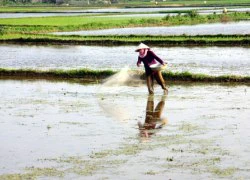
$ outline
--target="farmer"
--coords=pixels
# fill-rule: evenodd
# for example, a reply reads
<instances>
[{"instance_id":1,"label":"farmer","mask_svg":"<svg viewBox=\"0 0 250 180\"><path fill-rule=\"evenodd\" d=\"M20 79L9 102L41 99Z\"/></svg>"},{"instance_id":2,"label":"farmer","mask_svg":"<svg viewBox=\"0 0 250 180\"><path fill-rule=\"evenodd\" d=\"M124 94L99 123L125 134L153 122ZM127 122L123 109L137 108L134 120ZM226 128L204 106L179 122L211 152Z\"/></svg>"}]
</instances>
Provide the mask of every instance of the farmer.
<instances>
[{"instance_id":1,"label":"farmer","mask_svg":"<svg viewBox=\"0 0 250 180\"><path fill-rule=\"evenodd\" d=\"M139 129L140 131L140 135L147 138L154 134L155 131L151 131L155 129L160 129L165 125L166 125L168 121L167 118L162 118L161 115L163 111L165 103L166 97L165 95L163 96L162 97L155 108L154 110L154 95L149 95L148 98L147 102L146 111L145 123L143 124L140 122L138 122Z\"/></svg>"},{"instance_id":2,"label":"farmer","mask_svg":"<svg viewBox=\"0 0 250 180\"><path fill-rule=\"evenodd\" d=\"M167 94L168 91L166 87L165 82L163 78L160 70L152 70L150 67L151 65L156 64L157 64L156 60L157 61L162 65L166 65L165 64L162 59L160 59L153 51L152 52L148 46L142 43L139 45L135 51L140 53L139 54L137 64L138 68L140 65L142 61L143 63L145 68L146 76L146 80L149 93L150 94L154 94L154 78L156 79L157 83L161 86L164 91L164 94Z\"/></svg>"}]
</instances>

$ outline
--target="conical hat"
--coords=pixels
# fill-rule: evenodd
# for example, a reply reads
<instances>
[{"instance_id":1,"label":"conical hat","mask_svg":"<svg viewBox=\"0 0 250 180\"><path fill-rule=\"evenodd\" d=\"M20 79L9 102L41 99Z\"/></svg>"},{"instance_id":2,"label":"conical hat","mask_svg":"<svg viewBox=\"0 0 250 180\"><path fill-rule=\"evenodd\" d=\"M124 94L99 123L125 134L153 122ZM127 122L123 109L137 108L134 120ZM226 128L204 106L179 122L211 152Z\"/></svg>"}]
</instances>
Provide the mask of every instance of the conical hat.
<instances>
[{"instance_id":1,"label":"conical hat","mask_svg":"<svg viewBox=\"0 0 250 180\"><path fill-rule=\"evenodd\" d=\"M136 52L137 52L141 49L150 49L148 46L142 43L141 42L135 51Z\"/></svg>"}]
</instances>

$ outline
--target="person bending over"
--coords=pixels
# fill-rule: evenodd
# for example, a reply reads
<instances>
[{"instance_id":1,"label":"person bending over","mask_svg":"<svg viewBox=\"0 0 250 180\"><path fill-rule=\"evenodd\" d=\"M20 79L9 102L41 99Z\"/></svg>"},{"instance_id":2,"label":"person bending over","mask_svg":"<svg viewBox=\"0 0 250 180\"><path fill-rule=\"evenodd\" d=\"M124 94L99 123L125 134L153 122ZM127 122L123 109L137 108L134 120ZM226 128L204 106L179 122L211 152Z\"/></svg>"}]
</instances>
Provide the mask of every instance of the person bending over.
<instances>
[{"instance_id":1,"label":"person bending over","mask_svg":"<svg viewBox=\"0 0 250 180\"><path fill-rule=\"evenodd\" d=\"M165 82L162 76L162 74L160 70L153 70L149 67L152 66L150 65L157 64L157 60L160 64L165 65L165 62L161 59L152 51L150 49L148 46L142 43L141 43L135 51L140 53L139 54L137 64L138 68L140 65L142 61L143 63L145 68L146 78L147 85L149 94L154 94L154 79L156 79L157 83L161 86L164 91L164 95L168 93Z\"/></svg>"}]
</instances>

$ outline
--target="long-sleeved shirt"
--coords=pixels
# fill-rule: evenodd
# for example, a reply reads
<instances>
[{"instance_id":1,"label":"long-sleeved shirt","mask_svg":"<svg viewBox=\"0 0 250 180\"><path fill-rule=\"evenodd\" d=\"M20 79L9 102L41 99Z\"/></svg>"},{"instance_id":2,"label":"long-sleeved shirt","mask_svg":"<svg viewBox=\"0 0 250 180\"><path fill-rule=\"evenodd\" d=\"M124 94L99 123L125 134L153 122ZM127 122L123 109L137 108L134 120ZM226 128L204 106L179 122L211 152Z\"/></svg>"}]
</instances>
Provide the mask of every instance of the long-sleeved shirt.
<instances>
[{"instance_id":1,"label":"long-sleeved shirt","mask_svg":"<svg viewBox=\"0 0 250 180\"><path fill-rule=\"evenodd\" d=\"M151 70L150 65L158 63L156 62L157 60L160 64L164 64L163 60L158 57L154 52L149 50L150 51L148 51L146 56L142 58L139 55L138 58L137 65L141 64L141 62L143 62L145 69L146 74L147 76L152 74L153 71Z\"/></svg>"}]
</instances>

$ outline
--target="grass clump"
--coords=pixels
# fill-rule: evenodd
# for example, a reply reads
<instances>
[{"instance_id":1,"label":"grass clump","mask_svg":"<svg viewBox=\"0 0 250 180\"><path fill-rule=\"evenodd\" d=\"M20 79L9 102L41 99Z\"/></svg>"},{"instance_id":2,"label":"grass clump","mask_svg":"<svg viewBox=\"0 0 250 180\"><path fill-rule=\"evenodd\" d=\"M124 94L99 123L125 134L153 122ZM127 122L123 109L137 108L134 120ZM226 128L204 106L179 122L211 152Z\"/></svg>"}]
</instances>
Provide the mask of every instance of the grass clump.
<instances>
[{"instance_id":1,"label":"grass clump","mask_svg":"<svg viewBox=\"0 0 250 180\"><path fill-rule=\"evenodd\" d=\"M64 172L59 170L55 168L41 168L29 167L31 168L26 168L26 171L28 172L21 174L8 174L0 175L0 179L7 180L11 180L28 179L37 179L39 177L55 177L62 178L64 176Z\"/></svg>"}]
</instances>

